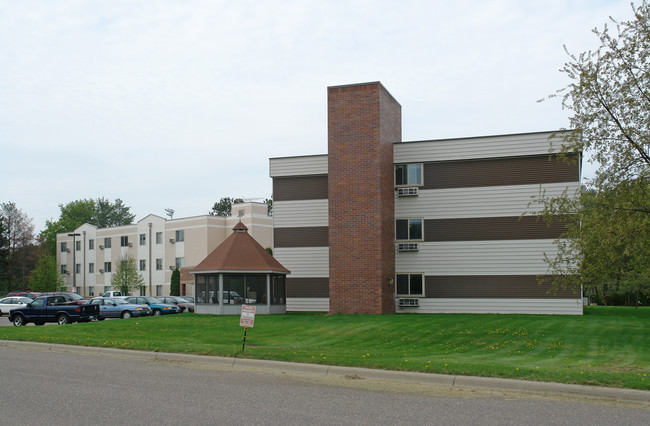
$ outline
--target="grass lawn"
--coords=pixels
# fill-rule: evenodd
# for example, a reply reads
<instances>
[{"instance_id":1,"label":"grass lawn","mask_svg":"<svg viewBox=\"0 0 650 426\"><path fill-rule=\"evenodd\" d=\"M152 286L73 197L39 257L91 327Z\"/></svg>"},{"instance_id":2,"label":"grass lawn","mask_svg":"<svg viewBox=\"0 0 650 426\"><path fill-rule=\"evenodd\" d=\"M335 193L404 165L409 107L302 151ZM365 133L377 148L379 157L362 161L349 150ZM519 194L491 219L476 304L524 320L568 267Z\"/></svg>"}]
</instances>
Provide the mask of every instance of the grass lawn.
<instances>
[{"instance_id":1,"label":"grass lawn","mask_svg":"<svg viewBox=\"0 0 650 426\"><path fill-rule=\"evenodd\" d=\"M254 328L248 328L246 351L242 352L243 328L239 327L239 317L188 314L97 322L64 326L26 327L0 327L0 339L70 344L154 351L215 355L449 374L469 375L631 388L650 390L650 308L606 307L586 307L584 316L439 314L357 315L296 314L256 316Z\"/></svg>"}]
</instances>

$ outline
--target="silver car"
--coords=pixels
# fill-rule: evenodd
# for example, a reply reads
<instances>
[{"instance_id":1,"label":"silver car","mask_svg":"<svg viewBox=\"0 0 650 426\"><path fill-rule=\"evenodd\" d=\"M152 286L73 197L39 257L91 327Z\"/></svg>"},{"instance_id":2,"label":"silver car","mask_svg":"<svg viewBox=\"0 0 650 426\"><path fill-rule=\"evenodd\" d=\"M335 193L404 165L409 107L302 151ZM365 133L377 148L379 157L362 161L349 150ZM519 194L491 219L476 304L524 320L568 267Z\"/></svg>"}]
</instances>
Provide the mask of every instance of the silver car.
<instances>
[{"instance_id":1,"label":"silver car","mask_svg":"<svg viewBox=\"0 0 650 426\"><path fill-rule=\"evenodd\" d=\"M0 300L0 315L7 314L8 316L13 309L26 307L27 304L32 302L34 300L27 297L17 296L12 296L10 297L6 297Z\"/></svg>"}]
</instances>

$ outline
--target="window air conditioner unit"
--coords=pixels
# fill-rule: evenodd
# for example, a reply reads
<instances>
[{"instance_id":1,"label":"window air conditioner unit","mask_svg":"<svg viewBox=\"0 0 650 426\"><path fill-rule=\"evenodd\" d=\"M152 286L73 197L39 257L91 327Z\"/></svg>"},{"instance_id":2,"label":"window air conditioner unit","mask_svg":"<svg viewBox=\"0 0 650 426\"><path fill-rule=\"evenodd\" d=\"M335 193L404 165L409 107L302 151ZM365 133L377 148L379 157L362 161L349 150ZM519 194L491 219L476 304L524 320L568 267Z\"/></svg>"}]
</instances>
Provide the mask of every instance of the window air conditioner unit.
<instances>
[{"instance_id":1,"label":"window air conditioner unit","mask_svg":"<svg viewBox=\"0 0 650 426\"><path fill-rule=\"evenodd\" d=\"M176 243L174 242L176 241L172 238L168 240L170 241L169 242L172 244Z\"/></svg>"},{"instance_id":2,"label":"window air conditioner unit","mask_svg":"<svg viewBox=\"0 0 650 426\"><path fill-rule=\"evenodd\" d=\"M397 196L400 197L413 196L417 196L419 193L419 188L417 187L399 187L401 188L397 188Z\"/></svg>"},{"instance_id":3,"label":"window air conditioner unit","mask_svg":"<svg viewBox=\"0 0 650 426\"><path fill-rule=\"evenodd\" d=\"M173 266L169 266L169 270L171 271L175 270L175 267Z\"/></svg>"},{"instance_id":4,"label":"window air conditioner unit","mask_svg":"<svg viewBox=\"0 0 650 426\"><path fill-rule=\"evenodd\" d=\"M399 297L398 302L399 307L419 307L419 299L417 298L400 298Z\"/></svg>"},{"instance_id":5,"label":"window air conditioner unit","mask_svg":"<svg viewBox=\"0 0 650 426\"><path fill-rule=\"evenodd\" d=\"M70 249L68 248L66 248L66 252L69 253L70 253Z\"/></svg>"},{"instance_id":6,"label":"window air conditioner unit","mask_svg":"<svg viewBox=\"0 0 650 426\"><path fill-rule=\"evenodd\" d=\"M134 245L132 243L128 243L128 247L132 247Z\"/></svg>"},{"instance_id":7,"label":"window air conditioner unit","mask_svg":"<svg viewBox=\"0 0 650 426\"><path fill-rule=\"evenodd\" d=\"M102 250L104 250L104 246L103 245L99 245L99 249Z\"/></svg>"},{"instance_id":8,"label":"window air conditioner unit","mask_svg":"<svg viewBox=\"0 0 650 426\"><path fill-rule=\"evenodd\" d=\"M399 252L409 252L418 251L419 249L418 247L418 243L398 243L397 247Z\"/></svg>"},{"instance_id":9,"label":"window air conditioner unit","mask_svg":"<svg viewBox=\"0 0 650 426\"><path fill-rule=\"evenodd\" d=\"M104 273L104 270L103 269L99 269L99 273L102 274Z\"/></svg>"}]
</instances>

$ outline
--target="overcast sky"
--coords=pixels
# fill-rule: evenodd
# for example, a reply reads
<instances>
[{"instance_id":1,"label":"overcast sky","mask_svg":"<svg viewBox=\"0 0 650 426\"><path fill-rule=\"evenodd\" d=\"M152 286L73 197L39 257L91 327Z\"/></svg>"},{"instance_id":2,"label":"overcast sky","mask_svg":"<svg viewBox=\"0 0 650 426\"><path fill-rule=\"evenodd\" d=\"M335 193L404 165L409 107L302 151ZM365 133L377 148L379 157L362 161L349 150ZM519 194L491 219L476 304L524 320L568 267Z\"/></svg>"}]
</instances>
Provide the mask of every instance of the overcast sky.
<instances>
[{"instance_id":1,"label":"overcast sky","mask_svg":"<svg viewBox=\"0 0 650 426\"><path fill-rule=\"evenodd\" d=\"M38 232L48 219L59 219L59 205L83 198L121 198L136 216L136 221L151 213L165 217L165 208L175 209L175 218L206 214L220 197L270 198L269 157L318 154L327 152L326 87L379 80L401 104L404 141L544 131L568 126L568 114L557 101L536 102L569 82L559 70L567 58L562 45L577 53L597 47L597 38L589 31L606 23L609 16L628 21L633 15L628 1L587 0L413 1L348 1L86 0L0 0L0 202L12 201L32 219Z\"/></svg>"}]
</instances>

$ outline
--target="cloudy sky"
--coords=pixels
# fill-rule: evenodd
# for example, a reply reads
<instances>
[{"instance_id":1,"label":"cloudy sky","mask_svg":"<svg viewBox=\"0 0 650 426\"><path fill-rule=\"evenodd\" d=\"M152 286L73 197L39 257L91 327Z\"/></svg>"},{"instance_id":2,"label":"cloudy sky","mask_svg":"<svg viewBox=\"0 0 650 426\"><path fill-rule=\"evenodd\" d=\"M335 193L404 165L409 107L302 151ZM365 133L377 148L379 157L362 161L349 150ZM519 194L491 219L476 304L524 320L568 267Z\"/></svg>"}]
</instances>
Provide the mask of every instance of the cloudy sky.
<instances>
[{"instance_id":1,"label":"cloudy sky","mask_svg":"<svg viewBox=\"0 0 650 426\"><path fill-rule=\"evenodd\" d=\"M46 219L59 219L59 205L83 198L121 198L138 220L151 213L165 216L164 208L174 208L176 217L206 214L220 197L270 198L269 157L327 153L326 86L379 80L402 105L404 141L554 130L568 125L568 112L562 110L559 101L536 102L568 83L559 70L567 58L562 45L577 53L597 47L597 38L589 31L606 23L609 16L628 21L633 15L628 0L587 0L345 1L93 0L0 0L0 202L12 201L33 219L37 231L43 229Z\"/></svg>"}]
</instances>

